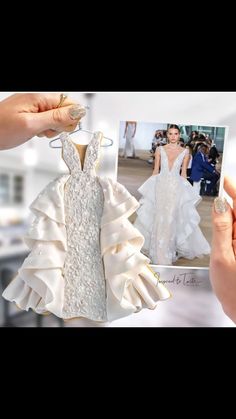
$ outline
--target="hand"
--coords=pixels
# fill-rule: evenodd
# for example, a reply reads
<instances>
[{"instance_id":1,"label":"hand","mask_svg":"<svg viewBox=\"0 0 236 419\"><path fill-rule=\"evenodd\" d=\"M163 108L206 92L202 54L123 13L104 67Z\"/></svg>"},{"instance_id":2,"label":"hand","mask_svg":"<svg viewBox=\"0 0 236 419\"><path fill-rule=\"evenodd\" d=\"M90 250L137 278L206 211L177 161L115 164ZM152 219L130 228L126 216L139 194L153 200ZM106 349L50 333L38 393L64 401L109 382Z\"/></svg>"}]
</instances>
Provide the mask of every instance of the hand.
<instances>
[{"instance_id":1,"label":"hand","mask_svg":"<svg viewBox=\"0 0 236 419\"><path fill-rule=\"evenodd\" d=\"M58 109L60 101L60 93L27 93L25 94L16 94L12 95L0 102L0 149L9 149L17 146L29 140L34 136L45 136L49 138L55 137L59 133L65 131L73 131L76 127L79 121L86 113L85 108L77 104L72 100L67 97Z\"/></svg>"},{"instance_id":2,"label":"hand","mask_svg":"<svg viewBox=\"0 0 236 419\"><path fill-rule=\"evenodd\" d=\"M233 199L233 210L226 201L216 197L212 214L213 224L213 234L212 249L210 259L210 278L213 289L221 304L226 315L232 319L236 324L236 183L228 177L225 177L224 186L226 192Z\"/></svg>"}]
</instances>

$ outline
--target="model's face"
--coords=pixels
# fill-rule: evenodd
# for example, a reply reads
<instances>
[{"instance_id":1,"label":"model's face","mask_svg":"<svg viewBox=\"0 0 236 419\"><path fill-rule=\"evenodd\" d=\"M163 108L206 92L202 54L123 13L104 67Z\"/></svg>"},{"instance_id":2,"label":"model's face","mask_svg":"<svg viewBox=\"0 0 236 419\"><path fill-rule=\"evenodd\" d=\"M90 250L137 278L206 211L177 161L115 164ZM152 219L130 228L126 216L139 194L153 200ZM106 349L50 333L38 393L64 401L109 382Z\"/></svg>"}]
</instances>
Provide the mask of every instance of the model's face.
<instances>
[{"instance_id":1,"label":"model's face","mask_svg":"<svg viewBox=\"0 0 236 419\"><path fill-rule=\"evenodd\" d=\"M167 135L169 142L173 144L177 143L180 137L180 134L178 130L173 128L171 128L170 130L169 128Z\"/></svg>"}]
</instances>

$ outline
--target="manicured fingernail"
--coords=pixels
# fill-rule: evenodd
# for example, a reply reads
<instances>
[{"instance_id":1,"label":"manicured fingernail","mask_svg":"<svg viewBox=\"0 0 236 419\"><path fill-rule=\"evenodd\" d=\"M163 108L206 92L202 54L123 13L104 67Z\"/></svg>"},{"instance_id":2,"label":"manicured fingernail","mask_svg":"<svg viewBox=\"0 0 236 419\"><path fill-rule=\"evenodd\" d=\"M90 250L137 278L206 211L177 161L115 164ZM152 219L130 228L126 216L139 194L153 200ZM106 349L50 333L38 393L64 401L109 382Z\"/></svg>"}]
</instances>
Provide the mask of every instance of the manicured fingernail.
<instances>
[{"instance_id":1,"label":"manicured fingernail","mask_svg":"<svg viewBox=\"0 0 236 419\"><path fill-rule=\"evenodd\" d=\"M223 213L227 211L227 202L225 198L216 197L214 201L214 205L216 213Z\"/></svg>"},{"instance_id":2,"label":"manicured fingernail","mask_svg":"<svg viewBox=\"0 0 236 419\"><path fill-rule=\"evenodd\" d=\"M79 105L75 105L71 107L70 106L69 112L68 110L70 118L74 120L77 119L79 119L85 116L86 115L86 111L85 108Z\"/></svg>"}]
</instances>

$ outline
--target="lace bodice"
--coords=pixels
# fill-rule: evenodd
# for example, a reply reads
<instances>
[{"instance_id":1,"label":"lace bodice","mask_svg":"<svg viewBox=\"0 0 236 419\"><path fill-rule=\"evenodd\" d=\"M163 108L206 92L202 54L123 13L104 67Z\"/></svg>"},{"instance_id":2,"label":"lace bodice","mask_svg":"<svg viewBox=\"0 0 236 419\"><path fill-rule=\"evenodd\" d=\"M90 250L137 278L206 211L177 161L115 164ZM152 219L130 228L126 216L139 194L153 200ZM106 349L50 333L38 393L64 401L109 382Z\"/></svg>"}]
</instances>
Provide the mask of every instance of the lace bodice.
<instances>
[{"instance_id":1,"label":"lace bodice","mask_svg":"<svg viewBox=\"0 0 236 419\"><path fill-rule=\"evenodd\" d=\"M62 156L72 175L76 174L81 175L81 172L89 174L95 175L95 170L96 164L99 158L100 145L103 135L101 132L95 132L89 144L88 145L86 150L83 170L82 166L79 153L75 145L72 141L67 133L63 133L60 138L62 143Z\"/></svg>"}]
</instances>

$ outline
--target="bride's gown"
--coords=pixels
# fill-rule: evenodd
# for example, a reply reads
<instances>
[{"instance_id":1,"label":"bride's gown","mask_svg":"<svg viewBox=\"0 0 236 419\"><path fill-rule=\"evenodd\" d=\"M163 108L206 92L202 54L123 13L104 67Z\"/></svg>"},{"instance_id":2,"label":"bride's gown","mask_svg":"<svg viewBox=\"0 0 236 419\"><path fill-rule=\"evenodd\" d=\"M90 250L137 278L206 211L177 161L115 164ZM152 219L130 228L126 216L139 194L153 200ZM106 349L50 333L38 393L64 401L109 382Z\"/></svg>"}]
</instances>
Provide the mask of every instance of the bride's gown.
<instances>
[{"instance_id":1,"label":"bride's gown","mask_svg":"<svg viewBox=\"0 0 236 419\"><path fill-rule=\"evenodd\" d=\"M181 257L189 259L199 258L210 253L210 246L199 228L200 218L196 208L201 198L188 181L180 175L181 166L188 150L184 149L178 156L170 168L166 150L162 146L159 148L161 159L161 169L159 174L152 176L138 189L142 196L140 203L141 205L137 212L138 216L134 224L144 236L145 240L143 251L149 256L153 263L163 265L170 265Z\"/></svg>"}]
</instances>

